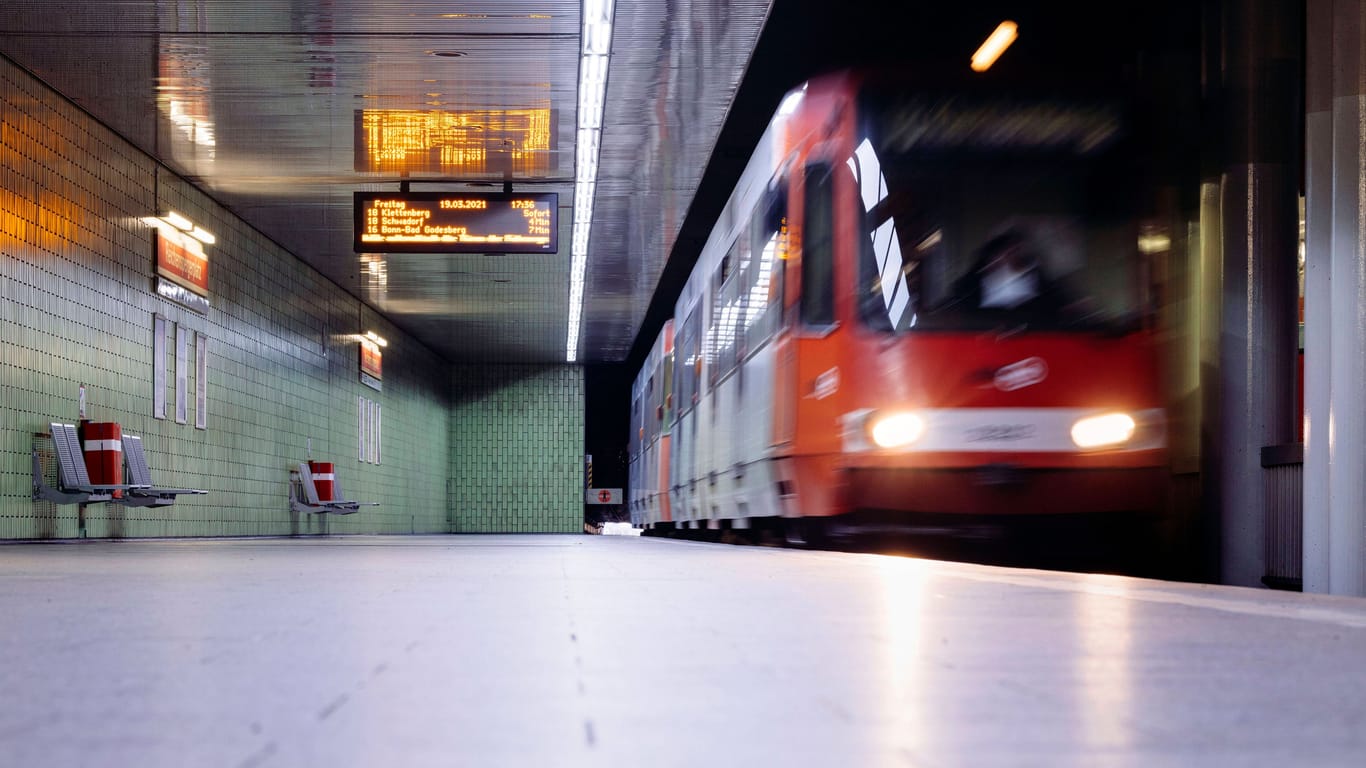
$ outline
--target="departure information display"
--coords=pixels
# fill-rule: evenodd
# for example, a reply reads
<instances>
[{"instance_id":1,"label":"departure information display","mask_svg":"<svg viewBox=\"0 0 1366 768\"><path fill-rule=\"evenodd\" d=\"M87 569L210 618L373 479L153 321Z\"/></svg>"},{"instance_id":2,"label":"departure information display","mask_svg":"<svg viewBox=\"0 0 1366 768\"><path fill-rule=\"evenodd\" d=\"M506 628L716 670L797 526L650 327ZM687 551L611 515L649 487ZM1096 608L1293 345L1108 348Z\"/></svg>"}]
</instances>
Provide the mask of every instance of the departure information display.
<instances>
[{"instance_id":1,"label":"departure information display","mask_svg":"<svg viewBox=\"0 0 1366 768\"><path fill-rule=\"evenodd\" d=\"M557 253L558 194L554 193L481 193L413 192L383 193L355 192L354 247L357 252L411 253Z\"/></svg>"}]
</instances>

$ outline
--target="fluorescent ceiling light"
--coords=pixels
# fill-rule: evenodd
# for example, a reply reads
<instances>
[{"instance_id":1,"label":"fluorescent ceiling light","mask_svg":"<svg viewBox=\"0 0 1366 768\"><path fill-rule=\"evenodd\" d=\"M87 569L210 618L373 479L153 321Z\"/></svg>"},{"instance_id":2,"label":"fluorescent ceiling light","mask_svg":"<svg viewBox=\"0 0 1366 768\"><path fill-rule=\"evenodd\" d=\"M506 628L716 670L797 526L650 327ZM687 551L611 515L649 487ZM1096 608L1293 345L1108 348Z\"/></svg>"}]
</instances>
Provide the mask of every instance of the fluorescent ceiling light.
<instances>
[{"instance_id":1,"label":"fluorescent ceiling light","mask_svg":"<svg viewBox=\"0 0 1366 768\"><path fill-rule=\"evenodd\" d=\"M576 184L574 214L574 222L576 232L579 224L587 225L592 222L593 202L592 196L595 190L595 183ZM585 225L584 230L585 244L588 230ZM583 192L583 198L578 194Z\"/></svg>"},{"instance_id":2,"label":"fluorescent ceiling light","mask_svg":"<svg viewBox=\"0 0 1366 768\"><path fill-rule=\"evenodd\" d=\"M582 53L586 55L591 54L607 55L610 50L611 32L613 8L613 0L585 0L583 6L583 42Z\"/></svg>"},{"instance_id":3,"label":"fluorescent ceiling light","mask_svg":"<svg viewBox=\"0 0 1366 768\"><path fill-rule=\"evenodd\" d=\"M576 178L576 181L582 184L593 184L596 180L596 165L591 163L586 164L581 164Z\"/></svg>"},{"instance_id":4,"label":"fluorescent ceiling light","mask_svg":"<svg viewBox=\"0 0 1366 768\"><path fill-rule=\"evenodd\" d=\"M196 225L187 233L205 244L214 244L216 241L216 237L200 227Z\"/></svg>"},{"instance_id":5,"label":"fluorescent ceiling light","mask_svg":"<svg viewBox=\"0 0 1366 768\"><path fill-rule=\"evenodd\" d=\"M971 70L978 72L982 72L988 69L997 59L1017 38L1017 24L1012 21L1002 21L986 40L982 44L973 55L971 61Z\"/></svg>"},{"instance_id":6,"label":"fluorescent ceiling light","mask_svg":"<svg viewBox=\"0 0 1366 768\"><path fill-rule=\"evenodd\" d=\"M566 346L566 361L577 361L588 250L589 234L591 227L604 102L608 72L614 0L584 0L582 8L581 55L577 125L576 170L575 176L568 328Z\"/></svg>"},{"instance_id":7,"label":"fluorescent ceiling light","mask_svg":"<svg viewBox=\"0 0 1366 768\"><path fill-rule=\"evenodd\" d=\"M183 231L188 231L192 229L194 225L188 218L174 211L169 211L161 216L162 219Z\"/></svg>"},{"instance_id":8,"label":"fluorescent ceiling light","mask_svg":"<svg viewBox=\"0 0 1366 768\"><path fill-rule=\"evenodd\" d=\"M581 90L591 90L587 86L600 86L605 84L607 74L608 60L606 55L596 54L585 54L582 58L581 69L581 81L580 86Z\"/></svg>"}]
</instances>

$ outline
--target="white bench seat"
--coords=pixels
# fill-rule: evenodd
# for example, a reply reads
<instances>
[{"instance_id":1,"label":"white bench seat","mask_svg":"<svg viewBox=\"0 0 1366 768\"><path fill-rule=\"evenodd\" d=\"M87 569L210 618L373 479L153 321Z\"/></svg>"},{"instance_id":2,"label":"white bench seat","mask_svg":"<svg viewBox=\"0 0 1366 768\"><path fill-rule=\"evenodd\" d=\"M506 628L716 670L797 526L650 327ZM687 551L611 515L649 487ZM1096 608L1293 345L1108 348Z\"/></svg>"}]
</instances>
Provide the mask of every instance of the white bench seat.
<instances>
[{"instance_id":1,"label":"white bench seat","mask_svg":"<svg viewBox=\"0 0 1366 768\"><path fill-rule=\"evenodd\" d=\"M315 480L311 470L306 462L301 462L296 469L291 470L291 491L290 506L293 511L310 514L329 513L346 515L356 513L361 506L379 506L379 502L363 502L345 499L339 480L333 480L333 487L338 498L333 500L319 500Z\"/></svg>"}]
</instances>

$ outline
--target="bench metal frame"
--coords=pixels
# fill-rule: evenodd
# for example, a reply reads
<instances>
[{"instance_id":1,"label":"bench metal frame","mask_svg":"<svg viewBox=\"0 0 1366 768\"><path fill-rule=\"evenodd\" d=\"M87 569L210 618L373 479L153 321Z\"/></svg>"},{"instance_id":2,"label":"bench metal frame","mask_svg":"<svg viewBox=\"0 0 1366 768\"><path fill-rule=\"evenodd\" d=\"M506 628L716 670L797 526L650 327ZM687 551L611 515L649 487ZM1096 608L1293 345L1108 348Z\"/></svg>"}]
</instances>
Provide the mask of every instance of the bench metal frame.
<instances>
[{"instance_id":1,"label":"bench metal frame","mask_svg":"<svg viewBox=\"0 0 1366 768\"><path fill-rule=\"evenodd\" d=\"M34 448L32 454L33 478L33 498L60 504L81 504L125 501L113 498L113 490L127 491L147 487L136 483L122 484L95 484L91 482L84 458L84 454L75 425L53 422L50 427L58 468L57 487L48 486L44 481L38 449Z\"/></svg>"},{"instance_id":2,"label":"bench metal frame","mask_svg":"<svg viewBox=\"0 0 1366 768\"><path fill-rule=\"evenodd\" d=\"M161 488L153 486L141 439L138 435L123 435L122 440L124 458L128 472L128 477L136 485L127 491L122 499L113 499L114 502L136 507L159 507L174 504L178 495L199 495L206 494L207 490L172 488Z\"/></svg>"},{"instance_id":3,"label":"bench metal frame","mask_svg":"<svg viewBox=\"0 0 1366 768\"><path fill-rule=\"evenodd\" d=\"M334 489L339 499L324 501L319 499L313 475L307 463L303 462L290 471L291 481L290 507L292 511L310 514L330 513L343 515L354 514L362 506L379 506L379 502L365 502L346 500L339 481L334 480Z\"/></svg>"}]
</instances>

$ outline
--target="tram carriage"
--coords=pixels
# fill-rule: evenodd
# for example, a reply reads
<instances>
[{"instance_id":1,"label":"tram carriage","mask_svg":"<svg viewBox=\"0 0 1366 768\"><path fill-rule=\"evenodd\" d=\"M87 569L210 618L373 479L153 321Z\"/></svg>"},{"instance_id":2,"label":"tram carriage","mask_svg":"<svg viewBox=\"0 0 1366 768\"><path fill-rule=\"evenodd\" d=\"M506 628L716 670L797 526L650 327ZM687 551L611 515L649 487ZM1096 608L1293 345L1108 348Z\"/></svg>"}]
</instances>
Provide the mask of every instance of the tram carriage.
<instances>
[{"instance_id":1,"label":"tram carriage","mask_svg":"<svg viewBox=\"0 0 1366 768\"><path fill-rule=\"evenodd\" d=\"M628 449L628 509L633 526L648 528L672 523L671 506L668 492L670 473L670 433L672 422L673 344L673 321L666 321L651 348L641 372L634 381L632 388L631 432Z\"/></svg>"},{"instance_id":2,"label":"tram carriage","mask_svg":"<svg viewBox=\"0 0 1366 768\"><path fill-rule=\"evenodd\" d=\"M1138 242L1147 191L1133 145L1133 126L1122 102L1072 95L938 91L882 75L842 72L814 79L785 97L716 223L633 390L631 519L649 532L774 527L797 539L819 539L835 522L847 531L910 524L927 517L965 521L982 516L1160 514L1170 476L1151 270Z\"/></svg>"}]
</instances>

